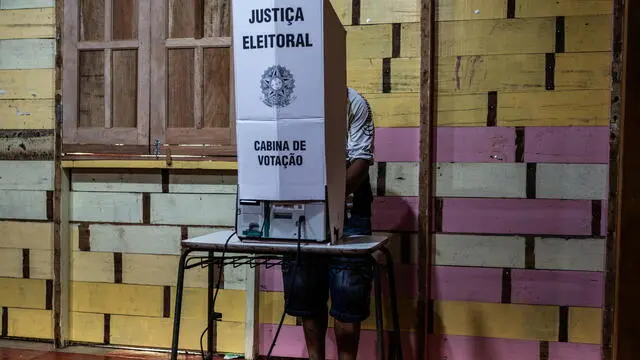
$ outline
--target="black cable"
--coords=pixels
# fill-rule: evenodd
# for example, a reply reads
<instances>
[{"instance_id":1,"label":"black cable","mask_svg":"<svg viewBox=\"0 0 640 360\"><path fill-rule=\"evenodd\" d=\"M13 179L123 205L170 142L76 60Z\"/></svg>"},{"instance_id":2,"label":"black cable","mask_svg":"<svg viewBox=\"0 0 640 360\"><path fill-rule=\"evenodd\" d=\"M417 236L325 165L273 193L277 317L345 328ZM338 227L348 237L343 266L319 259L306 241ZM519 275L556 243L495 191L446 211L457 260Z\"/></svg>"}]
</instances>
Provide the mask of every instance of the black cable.
<instances>
[{"instance_id":1,"label":"black cable","mask_svg":"<svg viewBox=\"0 0 640 360\"><path fill-rule=\"evenodd\" d=\"M223 271L222 270L222 265L224 262L224 257L227 250L227 246L231 239L236 233L235 231L226 239L221 258L222 258L222 262L220 267L219 274L213 299L212 304L212 312L210 316L209 320L205 329L202 333L200 339L200 346L202 359L205 360L205 356L203 346L203 339L205 334L210 331L209 324L214 320L213 318L215 315L215 304L221 284ZM213 263L209 265L209 266L213 266Z\"/></svg>"},{"instance_id":2,"label":"black cable","mask_svg":"<svg viewBox=\"0 0 640 360\"><path fill-rule=\"evenodd\" d=\"M298 223L298 238L297 245L296 258L293 272L292 279L289 285L288 294L285 300L285 304L283 312L275 335L267 355L267 360L271 359L271 355L276 343L285 318L286 312L288 308L293 289L293 285L296 280L296 275L299 263L300 258L301 246L301 234L302 224L305 219L305 216L300 216Z\"/></svg>"}]
</instances>

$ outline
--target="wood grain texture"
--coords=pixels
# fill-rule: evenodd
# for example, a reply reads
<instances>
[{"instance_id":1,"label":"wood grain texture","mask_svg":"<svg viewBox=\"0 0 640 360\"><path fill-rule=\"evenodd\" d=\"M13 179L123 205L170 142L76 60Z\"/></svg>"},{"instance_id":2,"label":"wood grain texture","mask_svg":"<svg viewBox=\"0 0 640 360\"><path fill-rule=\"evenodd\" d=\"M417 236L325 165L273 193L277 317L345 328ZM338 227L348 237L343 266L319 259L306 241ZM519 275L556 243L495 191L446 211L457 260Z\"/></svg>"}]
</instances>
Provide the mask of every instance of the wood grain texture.
<instances>
[{"instance_id":1,"label":"wood grain texture","mask_svg":"<svg viewBox=\"0 0 640 360\"><path fill-rule=\"evenodd\" d=\"M536 268L541 269L557 269L570 270L593 271L597 272L604 271L605 249L605 243L604 239L575 239L553 238L536 238L535 243L535 250L536 254L535 263Z\"/></svg>"},{"instance_id":2,"label":"wood grain texture","mask_svg":"<svg viewBox=\"0 0 640 360\"><path fill-rule=\"evenodd\" d=\"M569 311L568 341L574 343L601 344L602 314L602 310L598 308L570 308Z\"/></svg>"},{"instance_id":3,"label":"wood grain texture","mask_svg":"<svg viewBox=\"0 0 640 360\"><path fill-rule=\"evenodd\" d=\"M151 223L156 224L210 225L225 226L232 226L235 222L235 195L225 194L151 194Z\"/></svg>"},{"instance_id":4,"label":"wood grain texture","mask_svg":"<svg viewBox=\"0 0 640 360\"><path fill-rule=\"evenodd\" d=\"M19 39L36 38L41 39L50 38L54 38L55 30L54 32L55 10L50 6L49 8L39 8L23 10L8 10L0 11L0 39ZM0 3L0 9L3 9L3 5Z\"/></svg>"},{"instance_id":5,"label":"wood grain texture","mask_svg":"<svg viewBox=\"0 0 640 360\"><path fill-rule=\"evenodd\" d=\"M51 100L0 100L0 129L52 129L54 126L54 102Z\"/></svg>"},{"instance_id":6,"label":"wood grain texture","mask_svg":"<svg viewBox=\"0 0 640 360\"><path fill-rule=\"evenodd\" d=\"M85 192L75 191L71 193L71 208L70 221L105 222L138 223L142 223L142 194L128 193Z\"/></svg>"},{"instance_id":7,"label":"wood grain texture","mask_svg":"<svg viewBox=\"0 0 640 360\"><path fill-rule=\"evenodd\" d=\"M566 91L507 93L498 93L498 99L497 122L498 126L607 126L609 118L610 90L581 90L579 91Z\"/></svg>"},{"instance_id":8,"label":"wood grain texture","mask_svg":"<svg viewBox=\"0 0 640 360\"><path fill-rule=\"evenodd\" d=\"M71 264L70 281L77 282L96 282L113 283L114 281L114 258L113 253L86 251L72 251L70 266Z\"/></svg>"},{"instance_id":9,"label":"wood grain texture","mask_svg":"<svg viewBox=\"0 0 640 360\"><path fill-rule=\"evenodd\" d=\"M522 198L526 197L526 164L507 164L475 163L439 163L436 167L436 196L445 197L485 197L508 198Z\"/></svg>"},{"instance_id":10,"label":"wood grain texture","mask_svg":"<svg viewBox=\"0 0 640 360\"><path fill-rule=\"evenodd\" d=\"M174 172L169 174L169 193L206 193L229 194L235 194L237 190L237 175L214 173L207 173L201 172L195 173L191 172L187 173L178 173Z\"/></svg>"},{"instance_id":11,"label":"wood grain texture","mask_svg":"<svg viewBox=\"0 0 640 360\"><path fill-rule=\"evenodd\" d=\"M536 172L536 198L543 198L568 199L586 199L603 200L607 198L607 194L608 166L603 164L538 164Z\"/></svg>"},{"instance_id":12,"label":"wood grain texture","mask_svg":"<svg viewBox=\"0 0 640 360\"><path fill-rule=\"evenodd\" d=\"M513 269L511 276L512 293L511 298L513 303L544 305L573 306L599 308L603 306L604 275L600 272L562 271L540 270L531 270Z\"/></svg>"},{"instance_id":13,"label":"wood grain texture","mask_svg":"<svg viewBox=\"0 0 640 360\"><path fill-rule=\"evenodd\" d=\"M382 93L382 59L347 59L347 83L359 92L364 93ZM417 90L413 90L412 92L417 92Z\"/></svg>"},{"instance_id":14,"label":"wood grain texture","mask_svg":"<svg viewBox=\"0 0 640 360\"><path fill-rule=\"evenodd\" d=\"M54 39L8 39L6 40L0 40L0 70L37 69L46 69L53 68L54 62Z\"/></svg>"},{"instance_id":15,"label":"wood grain texture","mask_svg":"<svg viewBox=\"0 0 640 360\"><path fill-rule=\"evenodd\" d=\"M73 341L93 343L102 343L104 336L104 327L99 325L104 324L104 314L73 312L70 315L70 340Z\"/></svg>"},{"instance_id":16,"label":"wood grain texture","mask_svg":"<svg viewBox=\"0 0 640 360\"><path fill-rule=\"evenodd\" d=\"M161 175L159 170L146 171L142 170L126 172L86 170L82 169L76 169L71 172L71 191L89 192L162 192Z\"/></svg>"},{"instance_id":17,"label":"wood grain texture","mask_svg":"<svg viewBox=\"0 0 640 360\"><path fill-rule=\"evenodd\" d=\"M555 341L558 335L558 311L556 307L527 305L448 301L435 301L435 312L436 320L435 333L440 334L470 336L477 336L509 339Z\"/></svg>"},{"instance_id":18,"label":"wood grain texture","mask_svg":"<svg viewBox=\"0 0 640 360\"><path fill-rule=\"evenodd\" d=\"M5 248L27 248L32 250L36 249L41 250L52 250L53 228L53 224L49 222L37 222L15 221L0 221L0 232L3 236L0 242L0 247Z\"/></svg>"},{"instance_id":19,"label":"wood grain texture","mask_svg":"<svg viewBox=\"0 0 640 360\"><path fill-rule=\"evenodd\" d=\"M511 268L524 268L525 264L525 241L524 237L510 236L483 235L444 234L436 234L435 265L486 267Z\"/></svg>"},{"instance_id":20,"label":"wood grain texture","mask_svg":"<svg viewBox=\"0 0 640 360\"><path fill-rule=\"evenodd\" d=\"M361 9L360 23L365 24L388 23L403 23L416 22L420 21L420 11L419 2L415 0L402 0L390 2L381 0L368 0L362 2ZM436 4L436 20L441 21L464 20L495 19L500 19L505 17L506 11L506 2L498 0L488 0L476 1L472 4L463 0L447 1Z\"/></svg>"},{"instance_id":21,"label":"wood grain texture","mask_svg":"<svg viewBox=\"0 0 640 360\"><path fill-rule=\"evenodd\" d=\"M610 0L566 0L562 1L544 0L521 0L517 2L515 15L518 17L538 17L561 16L591 15L598 14L612 14L612 6Z\"/></svg>"},{"instance_id":22,"label":"wood grain texture","mask_svg":"<svg viewBox=\"0 0 640 360\"><path fill-rule=\"evenodd\" d=\"M13 337L37 339L53 339L53 331L51 319L53 311L49 310L23 309L21 308L11 308L9 311L9 318L7 335Z\"/></svg>"},{"instance_id":23,"label":"wood grain texture","mask_svg":"<svg viewBox=\"0 0 640 360\"><path fill-rule=\"evenodd\" d=\"M436 157L436 162L515 162L515 129L504 127L438 127L436 131L437 140ZM419 137L418 128L377 128L375 134L375 157L378 162L406 162L419 161Z\"/></svg>"},{"instance_id":24,"label":"wood grain texture","mask_svg":"<svg viewBox=\"0 0 640 360\"><path fill-rule=\"evenodd\" d=\"M0 3L0 9L19 9L40 8L54 7L54 0L2 0Z\"/></svg>"},{"instance_id":25,"label":"wood grain texture","mask_svg":"<svg viewBox=\"0 0 640 360\"><path fill-rule=\"evenodd\" d=\"M346 26L345 29L347 33L347 57L352 59L361 58L367 59L372 58L378 59L392 56L392 24L379 24L377 25L362 25Z\"/></svg>"},{"instance_id":26,"label":"wood grain texture","mask_svg":"<svg viewBox=\"0 0 640 360\"><path fill-rule=\"evenodd\" d=\"M4 161L0 160L0 189L5 190L32 190L53 191L53 164L49 161Z\"/></svg>"},{"instance_id":27,"label":"wood grain texture","mask_svg":"<svg viewBox=\"0 0 640 360\"><path fill-rule=\"evenodd\" d=\"M437 41L437 54L442 57L451 56L517 54L533 54L553 52L555 24L553 18L532 18L530 19L510 19L451 21L438 22L436 31L439 35ZM420 23L404 23L402 27L401 57L418 57L420 53L419 39L420 33Z\"/></svg>"},{"instance_id":28,"label":"wood grain texture","mask_svg":"<svg viewBox=\"0 0 640 360\"><path fill-rule=\"evenodd\" d=\"M518 199L462 199L448 198L443 201L443 231L454 233L532 234L567 235L591 235L591 205L590 201L572 200Z\"/></svg>"},{"instance_id":29,"label":"wood grain texture","mask_svg":"<svg viewBox=\"0 0 640 360\"><path fill-rule=\"evenodd\" d=\"M35 309L45 309L46 301L46 291L45 280L37 279L26 279L4 278L0 278L0 291L3 295L0 299L0 306L12 308Z\"/></svg>"},{"instance_id":30,"label":"wood grain texture","mask_svg":"<svg viewBox=\"0 0 640 360\"><path fill-rule=\"evenodd\" d=\"M52 130L22 130L16 131L11 130L7 131L0 131L0 159L5 160L52 160L54 156L54 136Z\"/></svg>"},{"instance_id":31,"label":"wood grain texture","mask_svg":"<svg viewBox=\"0 0 640 360\"><path fill-rule=\"evenodd\" d=\"M47 219L46 191L9 190L0 190L0 214L0 218L5 219L45 220Z\"/></svg>"},{"instance_id":32,"label":"wood grain texture","mask_svg":"<svg viewBox=\"0 0 640 360\"><path fill-rule=\"evenodd\" d=\"M45 280L53 279L53 251L49 250L30 250L30 262L29 266L30 278L35 279L47 279Z\"/></svg>"},{"instance_id":33,"label":"wood grain texture","mask_svg":"<svg viewBox=\"0 0 640 360\"><path fill-rule=\"evenodd\" d=\"M538 163L578 163L607 164L609 155L608 127L603 126L601 127L530 127L525 129L524 161Z\"/></svg>"},{"instance_id":34,"label":"wood grain texture","mask_svg":"<svg viewBox=\"0 0 640 360\"><path fill-rule=\"evenodd\" d=\"M71 311L127 315L147 316L162 317L162 309L163 287L154 286L116 284L81 282L75 281L71 283Z\"/></svg>"},{"instance_id":35,"label":"wood grain texture","mask_svg":"<svg viewBox=\"0 0 640 360\"><path fill-rule=\"evenodd\" d=\"M18 278L22 278L23 274L22 249L0 248L0 277Z\"/></svg>"},{"instance_id":36,"label":"wood grain texture","mask_svg":"<svg viewBox=\"0 0 640 360\"><path fill-rule=\"evenodd\" d=\"M611 31L613 23L613 17L609 14L604 15L578 16L565 17L565 51L570 52L590 52L594 51L609 52L612 50L613 39L612 38L613 32Z\"/></svg>"},{"instance_id":37,"label":"wood grain texture","mask_svg":"<svg viewBox=\"0 0 640 360\"><path fill-rule=\"evenodd\" d=\"M0 70L0 100L5 99L49 99L53 98L54 86L53 87L54 74L53 69L32 69L28 70Z\"/></svg>"},{"instance_id":38,"label":"wood grain texture","mask_svg":"<svg viewBox=\"0 0 640 360\"><path fill-rule=\"evenodd\" d=\"M132 254L180 255L180 227L164 226L137 226L92 224L89 228L90 236L90 247L92 251L103 252L118 252Z\"/></svg>"},{"instance_id":39,"label":"wood grain texture","mask_svg":"<svg viewBox=\"0 0 640 360\"><path fill-rule=\"evenodd\" d=\"M593 90L602 89L610 89L611 85L611 73L610 69L611 61L611 52L590 52L585 53L570 53L556 54L555 71L555 90L572 90L589 89Z\"/></svg>"}]
</instances>

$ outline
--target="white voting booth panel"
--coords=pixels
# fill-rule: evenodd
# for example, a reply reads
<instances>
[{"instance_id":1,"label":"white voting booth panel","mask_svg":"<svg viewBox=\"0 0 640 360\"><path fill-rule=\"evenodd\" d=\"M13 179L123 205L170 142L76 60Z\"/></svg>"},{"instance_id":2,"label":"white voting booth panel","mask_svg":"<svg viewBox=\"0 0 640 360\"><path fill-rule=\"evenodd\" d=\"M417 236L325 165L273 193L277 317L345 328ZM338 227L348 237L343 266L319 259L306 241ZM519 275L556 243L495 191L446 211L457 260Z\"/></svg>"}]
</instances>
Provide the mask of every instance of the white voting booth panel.
<instances>
[{"instance_id":1,"label":"white voting booth panel","mask_svg":"<svg viewBox=\"0 0 640 360\"><path fill-rule=\"evenodd\" d=\"M238 214L236 220L236 230L239 238L325 241L338 242L343 232L346 169L345 162L347 130L346 33L329 0L300 1L296 0L234 0L232 4L233 32L234 83L238 172Z\"/></svg>"}]
</instances>

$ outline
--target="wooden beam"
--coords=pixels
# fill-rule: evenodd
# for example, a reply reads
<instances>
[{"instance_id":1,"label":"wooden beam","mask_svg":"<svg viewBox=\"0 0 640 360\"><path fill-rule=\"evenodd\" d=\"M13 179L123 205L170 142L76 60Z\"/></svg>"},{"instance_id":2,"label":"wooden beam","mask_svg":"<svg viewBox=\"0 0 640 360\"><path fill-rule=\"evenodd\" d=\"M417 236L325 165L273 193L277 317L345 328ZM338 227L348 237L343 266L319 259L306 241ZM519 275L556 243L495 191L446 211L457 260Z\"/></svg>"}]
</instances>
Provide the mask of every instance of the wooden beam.
<instances>
[{"instance_id":1,"label":"wooden beam","mask_svg":"<svg viewBox=\"0 0 640 360\"><path fill-rule=\"evenodd\" d=\"M610 127L610 189L608 223L605 311L603 333L603 341L604 359L625 360L635 359L640 349L636 336L640 330L640 310L637 305L640 301L640 291L636 283L637 275L640 271L640 264L637 260L640 255L640 243L636 240L640 230L640 174L638 170L640 163L640 144L637 140L637 135L640 130L640 109L636 105L640 98L640 69L637 65L640 61L640 50L635 45L640 39L640 28L636 25L640 18L640 5L636 2L616 0L614 8L613 62L612 75L613 82L612 105L612 115Z\"/></svg>"},{"instance_id":2,"label":"wooden beam","mask_svg":"<svg viewBox=\"0 0 640 360\"><path fill-rule=\"evenodd\" d=\"M130 169L196 169L219 170L237 170L237 162L233 161L220 161L200 160L190 161L192 160L182 161L178 161L174 160L169 162L166 160L65 160L60 163L63 168L95 168Z\"/></svg>"},{"instance_id":3,"label":"wooden beam","mask_svg":"<svg viewBox=\"0 0 640 360\"><path fill-rule=\"evenodd\" d=\"M423 340L417 350L416 359L428 359L429 350L428 331L434 327L429 325L434 322L431 303L430 282L433 260L434 237L431 218L434 214L434 178L433 163L435 162L434 129L436 109L435 90L435 61L436 57L435 42L436 8L435 0L421 0L420 17L421 21L420 32L420 137L419 180L418 250L419 255L418 278L418 315L417 338Z\"/></svg>"}]
</instances>

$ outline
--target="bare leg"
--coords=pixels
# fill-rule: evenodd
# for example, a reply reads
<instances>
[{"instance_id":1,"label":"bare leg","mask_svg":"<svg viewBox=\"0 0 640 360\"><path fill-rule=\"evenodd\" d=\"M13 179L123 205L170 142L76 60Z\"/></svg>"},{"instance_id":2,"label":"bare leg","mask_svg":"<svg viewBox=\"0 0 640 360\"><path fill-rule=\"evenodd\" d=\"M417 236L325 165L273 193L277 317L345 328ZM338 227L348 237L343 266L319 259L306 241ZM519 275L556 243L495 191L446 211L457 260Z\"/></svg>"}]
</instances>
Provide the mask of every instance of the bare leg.
<instances>
[{"instance_id":1,"label":"bare leg","mask_svg":"<svg viewBox=\"0 0 640 360\"><path fill-rule=\"evenodd\" d=\"M338 360L356 360L358 350L360 330L360 323L343 323L335 319L334 327L339 355Z\"/></svg>"},{"instance_id":2,"label":"bare leg","mask_svg":"<svg viewBox=\"0 0 640 360\"><path fill-rule=\"evenodd\" d=\"M303 317L303 326L307 348L310 360L325 360L325 338L328 325L328 314L325 312L320 315L313 317Z\"/></svg>"}]
</instances>

